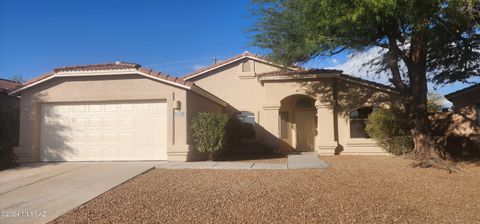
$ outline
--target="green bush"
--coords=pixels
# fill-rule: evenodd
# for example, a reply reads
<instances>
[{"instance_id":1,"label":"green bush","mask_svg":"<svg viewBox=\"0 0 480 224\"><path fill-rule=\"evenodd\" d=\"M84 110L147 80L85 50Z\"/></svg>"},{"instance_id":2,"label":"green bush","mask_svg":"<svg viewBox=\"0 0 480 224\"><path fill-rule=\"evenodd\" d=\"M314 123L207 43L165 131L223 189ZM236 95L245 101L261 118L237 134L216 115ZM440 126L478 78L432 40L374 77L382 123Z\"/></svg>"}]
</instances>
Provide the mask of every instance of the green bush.
<instances>
[{"instance_id":1,"label":"green bush","mask_svg":"<svg viewBox=\"0 0 480 224\"><path fill-rule=\"evenodd\" d=\"M395 107L388 109L380 109L371 113L368 119L366 127L366 131L372 138L376 139L377 143L387 152L396 155L401 155L407 153L413 149L413 141L408 122L408 118L407 114L400 109Z\"/></svg>"},{"instance_id":2,"label":"green bush","mask_svg":"<svg viewBox=\"0 0 480 224\"><path fill-rule=\"evenodd\" d=\"M235 119L226 114L216 113L198 113L192 120L192 126L193 136L195 143L196 149L201 153L208 157L207 158L211 160L216 159L218 155L222 152L229 143L234 143L236 136L235 128L238 123Z\"/></svg>"},{"instance_id":3,"label":"green bush","mask_svg":"<svg viewBox=\"0 0 480 224\"><path fill-rule=\"evenodd\" d=\"M0 170L6 169L17 165L16 161L17 159L14 154L13 149L18 143L19 119L19 113L18 109L13 109L11 110L0 110Z\"/></svg>"}]
</instances>

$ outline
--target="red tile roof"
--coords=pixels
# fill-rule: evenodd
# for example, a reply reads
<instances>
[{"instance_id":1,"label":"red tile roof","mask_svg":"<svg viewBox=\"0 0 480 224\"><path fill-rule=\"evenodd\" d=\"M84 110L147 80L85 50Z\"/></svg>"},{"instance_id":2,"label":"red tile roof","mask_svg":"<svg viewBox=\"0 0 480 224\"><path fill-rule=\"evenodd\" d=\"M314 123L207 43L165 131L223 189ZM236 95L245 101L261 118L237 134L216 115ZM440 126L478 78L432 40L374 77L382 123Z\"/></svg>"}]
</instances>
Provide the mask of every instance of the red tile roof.
<instances>
[{"instance_id":1,"label":"red tile roof","mask_svg":"<svg viewBox=\"0 0 480 224\"><path fill-rule=\"evenodd\" d=\"M201 73L215 68L221 67L243 57L249 57L254 58L268 62L273 64L270 59L264 56L255 54L248 52L244 52L244 53L234 56L223 61L221 61L195 71L189 74L182 76L183 79L188 79ZM294 67L300 69L302 69L299 67Z\"/></svg>"},{"instance_id":2,"label":"red tile roof","mask_svg":"<svg viewBox=\"0 0 480 224\"><path fill-rule=\"evenodd\" d=\"M156 78L159 78L171 82L185 86L190 87L194 84L193 83L171 75L166 74L147 68L143 67L139 64L123 62L115 62L117 63L96 64L71 66L56 68L52 71L44 74L33 79L29 80L21 85L18 85L16 89L24 87L35 83L45 79L54 75L57 73L64 72L91 71L117 70L135 69L140 72Z\"/></svg>"},{"instance_id":3,"label":"red tile roof","mask_svg":"<svg viewBox=\"0 0 480 224\"><path fill-rule=\"evenodd\" d=\"M183 85L191 87L193 84L193 82L187 81L181 78L174 76L166 74L160 73L162 72L155 71L151 69L143 67L139 67L137 70L143 73L145 73L151 76L160 78L166 80L170 81Z\"/></svg>"},{"instance_id":4,"label":"red tile roof","mask_svg":"<svg viewBox=\"0 0 480 224\"><path fill-rule=\"evenodd\" d=\"M307 69L303 70L281 70L268 72L257 74L259 78L260 77L270 77L289 76L294 76L311 75L315 75L325 73L339 73L343 72L341 70L329 69Z\"/></svg>"},{"instance_id":5,"label":"red tile roof","mask_svg":"<svg viewBox=\"0 0 480 224\"><path fill-rule=\"evenodd\" d=\"M384 89L398 93L398 90L391 86L376 82L368 80L353 76L345 74L340 74L339 77L346 80L349 80L358 82L372 85L377 86Z\"/></svg>"},{"instance_id":6,"label":"red tile roof","mask_svg":"<svg viewBox=\"0 0 480 224\"><path fill-rule=\"evenodd\" d=\"M303 70L292 70L288 71L282 70L263 73L258 74L258 77L262 78L263 77L286 77L290 76L293 78L302 78L302 76L314 75L320 78L322 74L325 75L334 73L337 77L343 79L362 83L376 86L385 89L396 92L396 89L390 86L383 84L367 80L357 77L345 74L344 75L342 70L328 69L307 69Z\"/></svg>"},{"instance_id":7,"label":"red tile roof","mask_svg":"<svg viewBox=\"0 0 480 224\"><path fill-rule=\"evenodd\" d=\"M22 88L21 87L29 85L42 80L51 76L55 73L53 71L51 72L45 73L41 75L27 81L23 83L19 86L18 87L18 88Z\"/></svg>"},{"instance_id":8,"label":"red tile roof","mask_svg":"<svg viewBox=\"0 0 480 224\"><path fill-rule=\"evenodd\" d=\"M13 89L14 89L22 83L19 82L6 79L1 79L0 77L0 92L8 92Z\"/></svg>"},{"instance_id":9,"label":"red tile roof","mask_svg":"<svg viewBox=\"0 0 480 224\"><path fill-rule=\"evenodd\" d=\"M125 62L114 62L116 63L96 64L83 65L69 66L57 68L54 69L54 72L60 72L79 71L89 71L108 70L112 70L133 69L137 69L142 66L138 64Z\"/></svg>"}]
</instances>

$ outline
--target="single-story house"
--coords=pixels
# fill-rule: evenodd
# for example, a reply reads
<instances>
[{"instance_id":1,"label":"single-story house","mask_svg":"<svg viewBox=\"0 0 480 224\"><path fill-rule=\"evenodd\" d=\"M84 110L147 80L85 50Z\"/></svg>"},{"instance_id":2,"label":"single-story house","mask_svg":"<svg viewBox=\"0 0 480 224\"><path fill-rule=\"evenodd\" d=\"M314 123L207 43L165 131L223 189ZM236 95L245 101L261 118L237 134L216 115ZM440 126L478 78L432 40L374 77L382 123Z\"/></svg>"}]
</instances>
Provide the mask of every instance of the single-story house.
<instances>
[{"instance_id":1,"label":"single-story house","mask_svg":"<svg viewBox=\"0 0 480 224\"><path fill-rule=\"evenodd\" d=\"M480 83L445 95L446 98L453 103L453 111L446 113L437 113L430 116L434 129L441 138L450 158L465 158L469 159L476 158L480 158Z\"/></svg>"},{"instance_id":2,"label":"single-story house","mask_svg":"<svg viewBox=\"0 0 480 224\"><path fill-rule=\"evenodd\" d=\"M110 64L87 65L58 68L47 74L26 83L11 93L21 96L21 120L20 143L15 153L24 161L85 161L120 160L189 160L195 153L190 124L197 112L217 112L234 114L243 122L241 133L243 143L255 144L284 151L316 151L321 154L384 154L364 130L367 117L376 108L396 104L398 93L391 87L344 74L340 70L320 69L306 69L299 67L283 67L263 57L246 52L179 78L170 76L132 63L121 62Z\"/></svg>"},{"instance_id":3,"label":"single-story house","mask_svg":"<svg viewBox=\"0 0 480 224\"><path fill-rule=\"evenodd\" d=\"M477 121L477 124L480 124L480 83L478 83L463 89L445 95L445 98L452 102L453 106L453 111L458 112L465 115L469 118Z\"/></svg>"}]
</instances>

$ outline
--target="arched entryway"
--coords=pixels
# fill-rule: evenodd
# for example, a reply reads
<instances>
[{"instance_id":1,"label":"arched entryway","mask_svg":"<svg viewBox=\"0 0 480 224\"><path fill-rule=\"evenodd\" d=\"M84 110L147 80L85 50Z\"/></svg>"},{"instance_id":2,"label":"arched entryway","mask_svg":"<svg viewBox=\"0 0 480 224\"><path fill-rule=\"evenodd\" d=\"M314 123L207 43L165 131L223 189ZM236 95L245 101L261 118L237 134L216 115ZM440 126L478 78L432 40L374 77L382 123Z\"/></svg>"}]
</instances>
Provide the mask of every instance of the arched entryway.
<instances>
[{"instance_id":1,"label":"arched entryway","mask_svg":"<svg viewBox=\"0 0 480 224\"><path fill-rule=\"evenodd\" d=\"M291 151L313 151L315 146L316 124L317 121L315 103L315 99L309 96L297 94L289 96L281 100L281 104L279 112L279 127L280 149Z\"/></svg>"}]
</instances>

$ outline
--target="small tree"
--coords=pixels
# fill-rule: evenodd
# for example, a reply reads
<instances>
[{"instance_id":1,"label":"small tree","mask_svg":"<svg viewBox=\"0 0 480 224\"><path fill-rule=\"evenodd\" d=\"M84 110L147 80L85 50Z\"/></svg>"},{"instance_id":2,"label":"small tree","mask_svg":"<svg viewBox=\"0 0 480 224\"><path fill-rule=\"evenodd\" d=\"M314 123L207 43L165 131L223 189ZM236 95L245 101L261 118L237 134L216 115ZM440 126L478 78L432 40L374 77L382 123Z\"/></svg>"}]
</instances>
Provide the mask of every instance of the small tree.
<instances>
[{"instance_id":1,"label":"small tree","mask_svg":"<svg viewBox=\"0 0 480 224\"><path fill-rule=\"evenodd\" d=\"M14 81L20 83L21 83L25 82L25 80L22 75L20 75L16 74L18 75L13 75L8 78L9 80Z\"/></svg>"},{"instance_id":2,"label":"small tree","mask_svg":"<svg viewBox=\"0 0 480 224\"><path fill-rule=\"evenodd\" d=\"M226 114L214 113L199 113L192 119L192 128L196 149L203 154L207 156L208 159L212 160L216 158L229 142L230 130L229 126L231 118Z\"/></svg>"},{"instance_id":3,"label":"small tree","mask_svg":"<svg viewBox=\"0 0 480 224\"><path fill-rule=\"evenodd\" d=\"M394 107L389 109L381 109L373 112L368 118L366 128L367 133L376 140L379 145L387 152L396 155L402 155L409 152L413 149L413 140L408 123L408 116L405 112L398 108Z\"/></svg>"}]
</instances>

